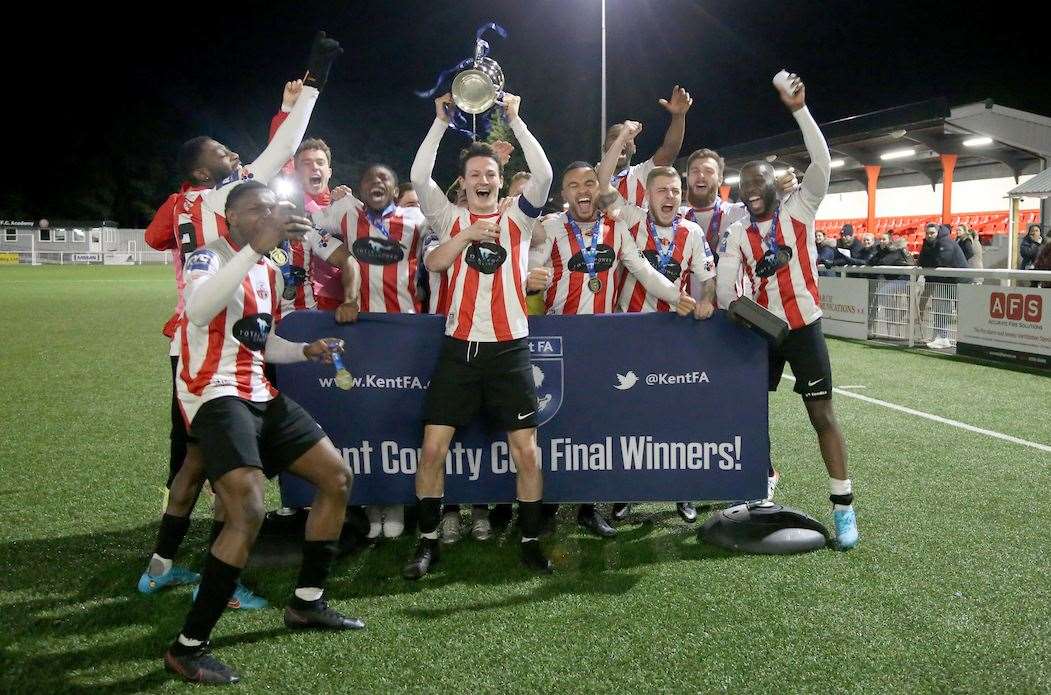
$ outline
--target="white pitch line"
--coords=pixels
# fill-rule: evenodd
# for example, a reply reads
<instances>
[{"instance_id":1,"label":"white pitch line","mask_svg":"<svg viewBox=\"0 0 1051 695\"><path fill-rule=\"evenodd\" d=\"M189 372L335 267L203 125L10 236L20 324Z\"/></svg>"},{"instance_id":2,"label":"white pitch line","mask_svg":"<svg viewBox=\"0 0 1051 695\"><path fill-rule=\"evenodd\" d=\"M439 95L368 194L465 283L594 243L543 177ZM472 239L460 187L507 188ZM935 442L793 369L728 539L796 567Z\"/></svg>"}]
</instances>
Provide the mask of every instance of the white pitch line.
<instances>
[{"instance_id":1,"label":"white pitch line","mask_svg":"<svg viewBox=\"0 0 1051 695\"><path fill-rule=\"evenodd\" d=\"M833 387L833 392L845 396L937 422L984 435L1051 453L1051 446L1027 440L1001 433L973 426L968 424L881 400ZM795 377L788 375L782 375L783 378L795 381Z\"/></svg>"},{"instance_id":2,"label":"white pitch line","mask_svg":"<svg viewBox=\"0 0 1051 695\"><path fill-rule=\"evenodd\" d=\"M845 385L838 387L838 388L846 390L857 389L864 389L867 387L864 385Z\"/></svg>"}]
</instances>

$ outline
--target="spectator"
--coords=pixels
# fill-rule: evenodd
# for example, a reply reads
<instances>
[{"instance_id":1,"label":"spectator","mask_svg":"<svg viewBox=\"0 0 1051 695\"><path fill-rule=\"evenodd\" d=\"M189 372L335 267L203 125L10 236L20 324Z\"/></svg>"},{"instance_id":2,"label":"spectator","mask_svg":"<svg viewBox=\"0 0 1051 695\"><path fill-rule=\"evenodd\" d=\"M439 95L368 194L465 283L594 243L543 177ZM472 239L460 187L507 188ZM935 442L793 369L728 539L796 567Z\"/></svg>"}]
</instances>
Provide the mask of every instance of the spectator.
<instances>
[{"instance_id":1,"label":"spectator","mask_svg":"<svg viewBox=\"0 0 1051 695\"><path fill-rule=\"evenodd\" d=\"M850 223L843 225L840 238L837 244L837 248L849 250L851 258L857 258L862 250L862 244L860 240L855 239L853 226Z\"/></svg>"},{"instance_id":2,"label":"spectator","mask_svg":"<svg viewBox=\"0 0 1051 695\"><path fill-rule=\"evenodd\" d=\"M934 339L926 344L932 349L945 349L952 346L947 332L951 316L955 313L955 293L943 286L959 283L961 279L941 276L926 276L924 287L919 298L919 313L922 319L929 299L933 296L932 308L934 328ZM949 226L930 223L925 228L925 240L919 256L919 266L923 268L968 268L966 259L959 245L951 238Z\"/></svg>"},{"instance_id":3,"label":"spectator","mask_svg":"<svg viewBox=\"0 0 1051 695\"><path fill-rule=\"evenodd\" d=\"M1019 269L1026 270L1034 269L1034 266L1038 252L1042 242L1041 229L1041 225L1033 223L1029 225L1025 236L1021 239L1020 246L1020 256Z\"/></svg>"},{"instance_id":4,"label":"spectator","mask_svg":"<svg viewBox=\"0 0 1051 695\"><path fill-rule=\"evenodd\" d=\"M852 254L854 258L867 264L876 251L877 250L877 246L874 235L871 233L862 234L861 249L857 254Z\"/></svg>"},{"instance_id":5,"label":"spectator","mask_svg":"<svg viewBox=\"0 0 1051 695\"><path fill-rule=\"evenodd\" d=\"M836 250L836 244L835 240L827 238L825 234L821 231L816 231L815 241L818 252L817 265L821 268L833 268L836 264L836 258L840 255ZM833 273L819 269L819 275L830 276L834 275Z\"/></svg>"},{"instance_id":6,"label":"spectator","mask_svg":"<svg viewBox=\"0 0 1051 695\"><path fill-rule=\"evenodd\" d=\"M968 266L973 269L980 269L984 268L983 261L983 253L980 240L976 231L963 224L959 224L956 228L957 241L967 260Z\"/></svg>"},{"instance_id":7,"label":"spectator","mask_svg":"<svg viewBox=\"0 0 1051 695\"><path fill-rule=\"evenodd\" d=\"M907 249L905 241L902 237L894 238L893 234L889 232L882 236L880 242L875 248L866 264L870 266L899 266L910 267L914 265L914 260ZM887 276L887 280L906 280L908 276L904 275Z\"/></svg>"},{"instance_id":8,"label":"spectator","mask_svg":"<svg viewBox=\"0 0 1051 695\"><path fill-rule=\"evenodd\" d=\"M1047 240L1041 245L1037 254L1034 266L1034 270L1047 271L1051 271L1051 240ZM1034 282L1033 285L1045 288L1051 288L1051 281L1044 281L1040 282Z\"/></svg>"}]
</instances>

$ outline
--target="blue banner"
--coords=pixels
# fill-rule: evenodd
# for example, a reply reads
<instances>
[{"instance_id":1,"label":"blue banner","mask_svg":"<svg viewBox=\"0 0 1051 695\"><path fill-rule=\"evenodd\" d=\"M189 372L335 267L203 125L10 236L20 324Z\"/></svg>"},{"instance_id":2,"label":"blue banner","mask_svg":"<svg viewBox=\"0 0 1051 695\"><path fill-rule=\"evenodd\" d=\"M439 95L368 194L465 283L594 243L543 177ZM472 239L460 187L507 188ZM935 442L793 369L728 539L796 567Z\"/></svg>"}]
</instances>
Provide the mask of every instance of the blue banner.
<instances>
[{"instance_id":1,"label":"blue banner","mask_svg":"<svg viewBox=\"0 0 1051 695\"><path fill-rule=\"evenodd\" d=\"M544 478L544 499L549 502L750 500L765 497L769 456L766 342L718 312L706 322L680 318L673 314L623 314L571 317L530 317L530 347L538 400L538 451ZM356 324L338 325L330 312L295 312L281 321L278 332L288 340L307 341L334 335L346 341L345 364L354 377L355 387L344 391L335 386L333 366L309 363L278 366L278 388L315 416L355 474L351 504L414 503L413 477L421 454L423 398L443 340L444 316L363 313ZM486 433L481 420L457 433L446 461L445 499L451 503L490 503L514 500L515 470L503 433ZM313 501L313 487L293 475L281 478L282 501L286 506L307 506Z\"/></svg>"}]
</instances>

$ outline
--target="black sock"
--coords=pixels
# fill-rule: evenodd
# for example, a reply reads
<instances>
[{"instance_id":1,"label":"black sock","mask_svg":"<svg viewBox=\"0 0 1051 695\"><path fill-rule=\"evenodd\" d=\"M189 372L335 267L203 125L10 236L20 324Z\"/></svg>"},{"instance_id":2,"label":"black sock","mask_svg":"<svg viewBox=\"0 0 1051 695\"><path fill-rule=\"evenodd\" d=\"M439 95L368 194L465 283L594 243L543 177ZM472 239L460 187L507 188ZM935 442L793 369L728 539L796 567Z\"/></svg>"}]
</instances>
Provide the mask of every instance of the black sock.
<instances>
[{"instance_id":1,"label":"black sock","mask_svg":"<svg viewBox=\"0 0 1051 695\"><path fill-rule=\"evenodd\" d=\"M444 514L449 513L459 513L461 508L459 504L448 504L444 505L442 513Z\"/></svg>"},{"instance_id":2,"label":"black sock","mask_svg":"<svg viewBox=\"0 0 1051 695\"><path fill-rule=\"evenodd\" d=\"M519 524L523 538L538 538L542 527L542 501L536 501L528 502L519 500Z\"/></svg>"},{"instance_id":3,"label":"black sock","mask_svg":"<svg viewBox=\"0 0 1051 695\"><path fill-rule=\"evenodd\" d=\"M228 564L209 553L202 573L202 577L197 597L193 604L180 633L188 639L207 641L212 630L225 609L229 599L233 593L242 569Z\"/></svg>"},{"instance_id":4,"label":"black sock","mask_svg":"<svg viewBox=\"0 0 1051 695\"><path fill-rule=\"evenodd\" d=\"M334 540L323 540L311 541L304 541L302 555L302 563L297 581L296 588L306 587L324 589L326 584L331 565L338 552L338 542ZM308 603L296 597L292 600L303 603Z\"/></svg>"},{"instance_id":5,"label":"black sock","mask_svg":"<svg viewBox=\"0 0 1051 695\"><path fill-rule=\"evenodd\" d=\"M436 498L418 498L418 528L421 534L437 532L441 517L442 497Z\"/></svg>"},{"instance_id":6,"label":"black sock","mask_svg":"<svg viewBox=\"0 0 1051 695\"><path fill-rule=\"evenodd\" d=\"M158 538L154 553L159 556L166 559L173 559L190 526L190 518L163 514L158 534Z\"/></svg>"},{"instance_id":7,"label":"black sock","mask_svg":"<svg viewBox=\"0 0 1051 695\"><path fill-rule=\"evenodd\" d=\"M208 547L210 548L215 542L225 526L225 521L213 520L210 532Z\"/></svg>"},{"instance_id":8,"label":"black sock","mask_svg":"<svg viewBox=\"0 0 1051 695\"><path fill-rule=\"evenodd\" d=\"M584 517L593 515L595 512L595 504L583 504L578 506L578 517Z\"/></svg>"},{"instance_id":9,"label":"black sock","mask_svg":"<svg viewBox=\"0 0 1051 695\"><path fill-rule=\"evenodd\" d=\"M847 506L851 505L853 500L853 494L839 495L830 495L830 501L834 504L842 505Z\"/></svg>"}]
</instances>

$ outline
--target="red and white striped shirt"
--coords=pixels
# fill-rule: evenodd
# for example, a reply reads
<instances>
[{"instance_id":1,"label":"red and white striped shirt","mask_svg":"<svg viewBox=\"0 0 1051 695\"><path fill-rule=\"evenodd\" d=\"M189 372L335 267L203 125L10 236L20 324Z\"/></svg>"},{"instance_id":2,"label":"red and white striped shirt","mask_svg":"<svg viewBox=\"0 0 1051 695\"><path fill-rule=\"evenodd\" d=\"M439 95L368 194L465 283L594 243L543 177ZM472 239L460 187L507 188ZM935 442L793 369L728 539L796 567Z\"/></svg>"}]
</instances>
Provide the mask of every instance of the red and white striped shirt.
<instances>
[{"instance_id":1,"label":"red and white striped shirt","mask_svg":"<svg viewBox=\"0 0 1051 695\"><path fill-rule=\"evenodd\" d=\"M656 167L652 158L636 165L631 165L614 176L611 184L620 196L621 201L644 209L648 208L648 201L646 193L646 180L649 173Z\"/></svg>"},{"instance_id":2,"label":"red and white striped shirt","mask_svg":"<svg viewBox=\"0 0 1051 695\"><path fill-rule=\"evenodd\" d=\"M268 258L258 258L247 272L223 309L204 328L189 321L185 312L181 316L179 333L181 345L177 374L178 397L186 422L190 424L201 405L210 400L225 396L235 396L249 401L264 402L271 400L278 393L264 376L263 368L265 344L275 321L283 286L282 274ZM188 256L185 261L186 292L187 302L201 286L215 276L224 265L231 263L240 251L226 238L211 242Z\"/></svg>"},{"instance_id":3,"label":"red and white striped shirt","mask_svg":"<svg viewBox=\"0 0 1051 695\"><path fill-rule=\"evenodd\" d=\"M702 230L695 224L678 216L679 224L672 238L673 226L663 227L654 224L654 229L663 249L674 242L674 248L667 267L664 272L666 277L689 293L693 282L702 282L715 276L715 266L711 251L706 244ZM633 273L622 273L619 282L619 295L618 304L621 311L646 313L656 311L671 311L671 304L651 294ZM658 249L650 233L648 223L651 218L647 211L633 205L621 206L618 224L623 232L630 235L653 267L657 269Z\"/></svg>"},{"instance_id":4,"label":"red and white striped shirt","mask_svg":"<svg viewBox=\"0 0 1051 695\"><path fill-rule=\"evenodd\" d=\"M520 205L512 205L504 214L474 215L469 210L449 204L448 208L435 218L441 244L457 236L479 219L490 219L499 223L499 239L494 243L470 243L446 271L448 282L448 304L446 334L460 340L482 342L506 341L526 337L528 333L527 309L525 299L525 278L527 273L530 242L535 218L523 211Z\"/></svg>"},{"instance_id":5,"label":"red and white striped shirt","mask_svg":"<svg viewBox=\"0 0 1051 695\"><path fill-rule=\"evenodd\" d=\"M428 313L440 315L448 314L449 296L449 279L446 272L430 272L425 270L427 277L429 292ZM422 258L425 262L428 255L441 244L440 237L429 228L424 238Z\"/></svg>"},{"instance_id":6,"label":"red and white striped shirt","mask_svg":"<svg viewBox=\"0 0 1051 695\"><path fill-rule=\"evenodd\" d=\"M484 342L508 341L527 337L528 329L525 284L533 229L541 208L546 201L553 176L550 165L541 147L519 116L508 123L518 141L532 176L519 196L503 213L476 215L449 202L431 177L439 143L449 124L436 118L418 151L411 170L411 178L428 222L443 244L462 233L478 219L490 219L497 223L499 234L496 242L469 243L445 272L449 280L449 302L445 334L458 340Z\"/></svg>"},{"instance_id":7,"label":"red and white striped shirt","mask_svg":"<svg viewBox=\"0 0 1051 695\"><path fill-rule=\"evenodd\" d=\"M769 236L775 227L773 219L756 223L748 218L737 221L726 230L719 246L720 259L717 286L720 306L726 306L737 296L744 294L786 321L791 329L795 330L811 324L822 316L817 278L817 254L814 222L818 208L828 190L831 167L831 157L823 135L806 107L792 113L800 126L811 161L801 186L780 202L776 228L777 246L792 249L792 258L770 277L760 278L755 275L756 264L770 247ZM744 271L745 281L743 289L737 282L739 269Z\"/></svg>"},{"instance_id":8,"label":"red and white striped shirt","mask_svg":"<svg viewBox=\"0 0 1051 695\"><path fill-rule=\"evenodd\" d=\"M648 288L665 301L673 303L678 300L678 286L668 280L649 264L630 235L610 217L604 216L596 245L596 277L602 284L597 294L589 286L590 277L579 242L565 212L554 218L550 218L544 222L546 237L541 256L544 260L541 264L550 266L553 271L553 280L545 295L546 313L554 315L577 315L611 313L615 310L617 299L617 277L622 268L637 278ZM592 234L598 222L578 222L586 248L590 247Z\"/></svg>"},{"instance_id":9,"label":"red and white striped shirt","mask_svg":"<svg viewBox=\"0 0 1051 695\"><path fill-rule=\"evenodd\" d=\"M364 312L391 313L419 313L422 309L416 285L423 236L427 226L423 213L416 207L402 208L391 204L385 211L373 211L353 196L349 195L314 216L314 220L323 230L342 235L359 265L360 285L360 310Z\"/></svg>"},{"instance_id":10,"label":"red and white striped shirt","mask_svg":"<svg viewBox=\"0 0 1051 695\"><path fill-rule=\"evenodd\" d=\"M696 208L688 204L680 207L678 212L686 219L696 224L703 230L706 242L712 251L716 251L719 241L723 234L734 222L748 217L747 207L741 202L733 203L717 198L715 203L711 206L706 208ZM718 225L713 223L718 214Z\"/></svg>"},{"instance_id":11,"label":"red and white striped shirt","mask_svg":"<svg viewBox=\"0 0 1051 695\"><path fill-rule=\"evenodd\" d=\"M318 260L324 263L341 244L341 240L333 236L319 234L316 230L308 233L302 241L289 241L289 248L291 252L290 266L304 270L304 281L296 286L296 295L290 300L280 296L280 304L275 321L296 310L315 310L317 306L310 275L312 266Z\"/></svg>"}]
</instances>

